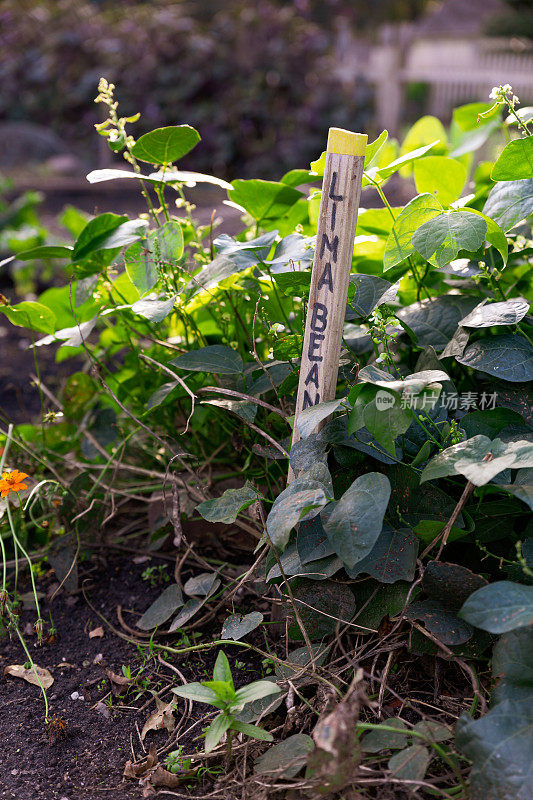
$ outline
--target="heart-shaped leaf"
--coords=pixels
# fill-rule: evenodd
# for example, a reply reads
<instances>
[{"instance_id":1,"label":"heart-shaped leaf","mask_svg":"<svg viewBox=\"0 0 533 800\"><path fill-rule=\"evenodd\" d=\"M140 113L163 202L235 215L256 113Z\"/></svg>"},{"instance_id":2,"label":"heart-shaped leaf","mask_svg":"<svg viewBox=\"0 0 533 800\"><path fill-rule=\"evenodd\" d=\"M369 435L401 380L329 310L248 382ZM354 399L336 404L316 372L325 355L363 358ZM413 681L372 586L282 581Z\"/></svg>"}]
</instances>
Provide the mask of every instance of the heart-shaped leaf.
<instances>
[{"instance_id":1,"label":"heart-shaped leaf","mask_svg":"<svg viewBox=\"0 0 533 800\"><path fill-rule=\"evenodd\" d=\"M467 211L444 213L425 222L416 230L412 237L413 246L426 260L438 267L442 267L455 258L461 249L473 252L477 251L482 245L485 239L487 231L487 224L484 219Z\"/></svg>"},{"instance_id":2,"label":"heart-shaped leaf","mask_svg":"<svg viewBox=\"0 0 533 800\"><path fill-rule=\"evenodd\" d=\"M169 362L172 365L180 369L192 371L198 371L219 374L239 374L243 372L243 362L241 356L235 351L223 345L213 345L184 353Z\"/></svg>"},{"instance_id":3,"label":"heart-shaped leaf","mask_svg":"<svg viewBox=\"0 0 533 800\"><path fill-rule=\"evenodd\" d=\"M529 625L533 622L533 586L528 586L508 581L499 581L482 587L475 592L466 600L459 613L460 617L473 625L491 633L502 633Z\"/></svg>"},{"instance_id":4,"label":"heart-shaped leaf","mask_svg":"<svg viewBox=\"0 0 533 800\"><path fill-rule=\"evenodd\" d=\"M477 486L481 486L487 483L506 468L533 467L533 443L526 440L520 441L503 442L498 438L491 441L487 436L478 435L467 440L456 444L442 451L433 458L424 469L421 476L421 482L460 473Z\"/></svg>"},{"instance_id":5,"label":"heart-shaped leaf","mask_svg":"<svg viewBox=\"0 0 533 800\"><path fill-rule=\"evenodd\" d=\"M528 135L523 138L515 139L507 144L498 158L492 170L491 177L492 181L514 181L533 178L533 138Z\"/></svg>"},{"instance_id":6,"label":"heart-shaped leaf","mask_svg":"<svg viewBox=\"0 0 533 800\"><path fill-rule=\"evenodd\" d=\"M368 473L356 479L334 507L332 513L324 524L325 531L335 551L350 568L370 553L381 531L384 517L390 495L390 483L382 473Z\"/></svg>"},{"instance_id":7,"label":"heart-shaped leaf","mask_svg":"<svg viewBox=\"0 0 533 800\"><path fill-rule=\"evenodd\" d=\"M502 302L498 302L490 304L482 303L478 306L460 322L460 326L476 328L489 327L495 325L508 325L517 324L527 313L529 309L529 302L523 298L517 297Z\"/></svg>"},{"instance_id":8,"label":"heart-shaped leaf","mask_svg":"<svg viewBox=\"0 0 533 800\"><path fill-rule=\"evenodd\" d=\"M132 153L135 158L152 164L165 165L176 161L192 150L200 140L200 136L196 130L188 125L178 125L159 128L141 136L132 147Z\"/></svg>"},{"instance_id":9,"label":"heart-shaped leaf","mask_svg":"<svg viewBox=\"0 0 533 800\"><path fill-rule=\"evenodd\" d=\"M277 777L294 778L305 765L307 754L314 749L313 739L305 734L294 734L282 742L274 745L262 755L257 758L254 763L254 773L259 774L271 774Z\"/></svg>"},{"instance_id":10,"label":"heart-shaped leaf","mask_svg":"<svg viewBox=\"0 0 533 800\"><path fill-rule=\"evenodd\" d=\"M494 702L498 703L507 700L518 700L528 704L533 700L533 629L524 627L506 633L500 638L495 647L492 656L492 670L493 678L498 681L494 693Z\"/></svg>"},{"instance_id":11,"label":"heart-shaped leaf","mask_svg":"<svg viewBox=\"0 0 533 800\"><path fill-rule=\"evenodd\" d=\"M507 334L480 339L468 346L462 356L455 358L458 362L473 369L492 375L502 380L513 382L525 382L533 379L533 345L526 339L519 335Z\"/></svg>"},{"instance_id":12,"label":"heart-shaped leaf","mask_svg":"<svg viewBox=\"0 0 533 800\"><path fill-rule=\"evenodd\" d=\"M178 584L172 584L166 588L158 598L147 610L138 622L136 626L142 630L151 630L161 625L168 620L177 609L183 606L184 602L181 589Z\"/></svg>"},{"instance_id":13,"label":"heart-shaped leaf","mask_svg":"<svg viewBox=\"0 0 533 800\"><path fill-rule=\"evenodd\" d=\"M356 563L353 569L347 568L348 575L353 579L362 573L366 573L383 583L390 584L400 580L412 581L415 573L419 541L416 535L406 528L395 530L388 527L384 527L369 555Z\"/></svg>"},{"instance_id":14,"label":"heart-shaped leaf","mask_svg":"<svg viewBox=\"0 0 533 800\"><path fill-rule=\"evenodd\" d=\"M228 489L218 498L210 499L199 504L196 508L203 518L210 522L230 524L234 522L239 514L257 500L260 495L250 482L247 481L244 486L238 489Z\"/></svg>"},{"instance_id":15,"label":"heart-shaped leaf","mask_svg":"<svg viewBox=\"0 0 533 800\"><path fill-rule=\"evenodd\" d=\"M237 614L230 615L224 622L221 635L221 639L226 639L236 641L241 639L261 624L263 620L263 614L259 612L252 612L244 616Z\"/></svg>"}]
</instances>

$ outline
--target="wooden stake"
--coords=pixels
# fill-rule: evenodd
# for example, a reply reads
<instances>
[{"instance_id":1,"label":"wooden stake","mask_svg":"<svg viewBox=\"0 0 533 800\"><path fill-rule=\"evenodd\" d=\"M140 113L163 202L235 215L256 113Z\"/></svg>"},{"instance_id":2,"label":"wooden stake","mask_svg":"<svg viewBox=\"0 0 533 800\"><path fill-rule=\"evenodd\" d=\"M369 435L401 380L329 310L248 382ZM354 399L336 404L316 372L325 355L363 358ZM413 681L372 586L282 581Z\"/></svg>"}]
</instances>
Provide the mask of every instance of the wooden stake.
<instances>
[{"instance_id":1,"label":"wooden stake","mask_svg":"<svg viewBox=\"0 0 533 800\"><path fill-rule=\"evenodd\" d=\"M295 420L304 408L335 399L341 344L358 211L360 199L367 135L330 127L328 139L315 253L313 264L294 425L292 445L301 437ZM289 468L289 482L295 476Z\"/></svg>"}]
</instances>

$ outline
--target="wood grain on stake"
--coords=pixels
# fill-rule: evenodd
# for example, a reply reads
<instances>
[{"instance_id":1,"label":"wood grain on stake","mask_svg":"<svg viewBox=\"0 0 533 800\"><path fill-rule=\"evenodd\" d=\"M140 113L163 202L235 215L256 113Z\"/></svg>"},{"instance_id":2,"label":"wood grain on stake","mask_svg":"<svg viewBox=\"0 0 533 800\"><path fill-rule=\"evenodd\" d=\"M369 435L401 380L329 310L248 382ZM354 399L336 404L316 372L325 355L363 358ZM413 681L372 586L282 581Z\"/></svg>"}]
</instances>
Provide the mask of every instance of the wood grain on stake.
<instances>
[{"instance_id":1,"label":"wood grain on stake","mask_svg":"<svg viewBox=\"0 0 533 800\"><path fill-rule=\"evenodd\" d=\"M335 128L329 130L315 253L312 271L308 308L302 356L292 444L301 439L296 421L300 412L306 408L335 398L340 352L359 203L360 199L367 136ZM294 476L289 469L289 481Z\"/></svg>"}]
</instances>

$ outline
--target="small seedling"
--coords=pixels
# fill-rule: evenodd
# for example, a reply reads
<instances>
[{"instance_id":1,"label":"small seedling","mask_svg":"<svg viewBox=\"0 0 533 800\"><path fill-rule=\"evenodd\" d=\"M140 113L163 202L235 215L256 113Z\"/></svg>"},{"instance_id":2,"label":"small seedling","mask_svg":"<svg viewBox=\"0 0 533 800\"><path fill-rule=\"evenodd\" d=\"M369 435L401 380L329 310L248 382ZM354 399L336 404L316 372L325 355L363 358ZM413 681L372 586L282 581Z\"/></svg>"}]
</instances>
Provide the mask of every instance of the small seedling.
<instances>
[{"instance_id":1,"label":"small seedling","mask_svg":"<svg viewBox=\"0 0 533 800\"><path fill-rule=\"evenodd\" d=\"M143 581L149 582L152 587L165 583L170 581L170 577L167 573L167 564L148 567L142 572L141 577Z\"/></svg>"},{"instance_id":2,"label":"small seedling","mask_svg":"<svg viewBox=\"0 0 533 800\"><path fill-rule=\"evenodd\" d=\"M276 684L269 681L257 681L235 690L234 684L228 660L224 652L220 651L215 663L212 681L190 683L172 690L177 695L184 698L208 704L220 709L220 713L216 716L207 729L205 736L205 752L209 753L217 746L225 733L227 733L227 752L228 762L230 757L233 732L238 732L263 741L273 741L272 735L260 727L240 721L234 716L242 711L246 704L273 694L279 693L280 689Z\"/></svg>"},{"instance_id":3,"label":"small seedling","mask_svg":"<svg viewBox=\"0 0 533 800\"><path fill-rule=\"evenodd\" d=\"M174 774L177 774L184 771L190 770L192 761L191 758L182 758L183 750L183 746L180 745L176 750L170 752L165 759L165 765L168 771Z\"/></svg>"}]
</instances>

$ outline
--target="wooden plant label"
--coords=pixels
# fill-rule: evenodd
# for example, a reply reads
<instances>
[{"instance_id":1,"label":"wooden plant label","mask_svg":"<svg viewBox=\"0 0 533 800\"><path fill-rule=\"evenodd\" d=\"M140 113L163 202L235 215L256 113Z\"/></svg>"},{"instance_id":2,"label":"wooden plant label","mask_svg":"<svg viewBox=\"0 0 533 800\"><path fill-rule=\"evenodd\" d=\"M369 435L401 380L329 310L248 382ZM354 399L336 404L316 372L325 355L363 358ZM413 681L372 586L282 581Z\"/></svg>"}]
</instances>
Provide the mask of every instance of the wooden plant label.
<instances>
[{"instance_id":1,"label":"wooden plant label","mask_svg":"<svg viewBox=\"0 0 533 800\"><path fill-rule=\"evenodd\" d=\"M360 199L367 136L335 128L329 129L322 193L303 347L292 444L301 439L296 422L301 410L335 398L341 344L358 211ZM293 475L289 469L289 481Z\"/></svg>"}]
</instances>

